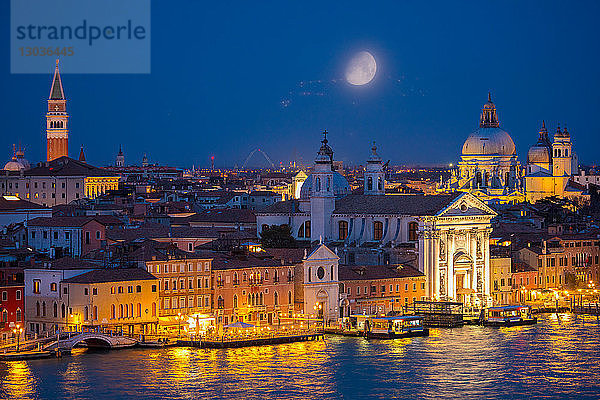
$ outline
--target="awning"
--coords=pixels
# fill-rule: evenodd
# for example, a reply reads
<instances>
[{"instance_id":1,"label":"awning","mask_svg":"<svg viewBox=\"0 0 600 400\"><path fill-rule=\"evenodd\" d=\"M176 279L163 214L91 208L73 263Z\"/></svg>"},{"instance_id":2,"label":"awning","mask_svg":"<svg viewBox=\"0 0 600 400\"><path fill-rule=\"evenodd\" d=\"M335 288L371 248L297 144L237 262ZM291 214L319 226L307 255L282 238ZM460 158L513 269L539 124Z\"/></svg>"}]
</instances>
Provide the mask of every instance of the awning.
<instances>
[{"instance_id":1,"label":"awning","mask_svg":"<svg viewBox=\"0 0 600 400\"><path fill-rule=\"evenodd\" d=\"M255 327L255 325L254 325L240 321L237 321L237 322L223 326L226 328L248 328Z\"/></svg>"}]
</instances>

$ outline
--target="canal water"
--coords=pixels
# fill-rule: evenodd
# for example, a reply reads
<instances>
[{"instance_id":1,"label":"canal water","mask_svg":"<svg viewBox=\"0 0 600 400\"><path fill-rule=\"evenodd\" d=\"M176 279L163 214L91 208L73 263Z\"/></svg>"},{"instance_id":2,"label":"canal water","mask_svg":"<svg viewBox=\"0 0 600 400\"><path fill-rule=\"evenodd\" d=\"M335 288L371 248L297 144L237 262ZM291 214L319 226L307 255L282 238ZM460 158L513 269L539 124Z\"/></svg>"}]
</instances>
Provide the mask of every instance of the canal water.
<instances>
[{"instance_id":1,"label":"canal water","mask_svg":"<svg viewBox=\"0 0 600 400\"><path fill-rule=\"evenodd\" d=\"M188 348L134 349L105 352L80 352L62 359L40 360L0 363L0 399L324 399L398 399L470 398L475 399L537 398L552 399L559 398L600 399L600 325L595 317L577 318L562 313L558 319L555 314L543 316L536 326L505 328L488 328L469 326L458 329L432 329L430 337L381 341L328 336L325 341L296 343L264 347L218 350Z\"/></svg>"}]
</instances>

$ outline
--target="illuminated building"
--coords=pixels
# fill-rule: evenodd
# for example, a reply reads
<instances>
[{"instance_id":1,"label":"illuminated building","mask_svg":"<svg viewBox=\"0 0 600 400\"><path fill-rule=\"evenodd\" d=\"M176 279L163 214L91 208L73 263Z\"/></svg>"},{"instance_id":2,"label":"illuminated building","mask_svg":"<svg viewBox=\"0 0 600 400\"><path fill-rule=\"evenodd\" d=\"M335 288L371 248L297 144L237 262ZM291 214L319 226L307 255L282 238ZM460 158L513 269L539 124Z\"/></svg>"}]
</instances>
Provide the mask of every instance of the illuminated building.
<instances>
[{"instance_id":1,"label":"illuminated building","mask_svg":"<svg viewBox=\"0 0 600 400\"><path fill-rule=\"evenodd\" d=\"M340 316L339 309L339 280L338 269L339 257L324 244L320 244L302 260L303 268L303 310L304 314L314 314L317 318L325 321L334 322Z\"/></svg>"},{"instance_id":2,"label":"illuminated building","mask_svg":"<svg viewBox=\"0 0 600 400\"><path fill-rule=\"evenodd\" d=\"M578 159L573 149L570 134L565 127L562 131L559 125L554 136L553 142L549 141L548 132L543 121L537 143L528 150L526 173L524 178L527 200L533 202L550 196L566 197L574 199L590 196L585 193L585 187L573 182L573 175L578 176Z\"/></svg>"},{"instance_id":3,"label":"illuminated building","mask_svg":"<svg viewBox=\"0 0 600 400\"><path fill-rule=\"evenodd\" d=\"M381 259L368 261L364 264L380 264L397 263L391 260L399 253L411 252L419 271L426 276L427 281L425 297L432 299L449 299L473 303L487 303L489 299L489 234L491 230L491 220L497 213L471 193L456 193L440 195L404 194L398 195L385 193L383 164L374 147L368 160L363 193L351 193L347 180L333 169L333 152L325 137L316 158L314 169L302 186L300 199L280 202L256 213L257 217L258 235L265 226L286 224L291 227L295 239L309 241L313 243L322 241L332 248L338 245L348 257L343 261L348 264L357 264L352 256L366 249L371 254L371 258L382 255Z\"/></svg>"},{"instance_id":4,"label":"illuminated building","mask_svg":"<svg viewBox=\"0 0 600 400\"><path fill-rule=\"evenodd\" d=\"M25 318L25 305L24 301L25 295L25 288L23 284L7 284L7 282L2 282L0 285L0 331L2 342L5 342L14 336L13 331L16 327L16 325L24 326Z\"/></svg>"},{"instance_id":5,"label":"illuminated building","mask_svg":"<svg viewBox=\"0 0 600 400\"><path fill-rule=\"evenodd\" d=\"M426 279L423 273L408 265L358 265L356 266L343 266L339 268L340 278L340 305L342 309L340 316L348 316L352 314L376 314L402 310L402 307L413 303L417 300L426 300Z\"/></svg>"},{"instance_id":6,"label":"illuminated building","mask_svg":"<svg viewBox=\"0 0 600 400\"><path fill-rule=\"evenodd\" d=\"M521 181L521 168L517 159L516 148L512 139L508 133L501 129L495 106L491 99L491 95L488 95L488 101L483 107L478 128L465 141L462 148L461 160L458 164L458 169L453 169L451 177L441 185L439 191L449 193L458 191L471 193L486 203L501 203L499 204L525 201L525 196Z\"/></svg>"},{"instance_id":7,"label":"illuminated building","mask_svg":"<svg viewBox=\"0 0 600 400\"><path fill-rule=\"evenodd\" d=\"M223 255L215 257L212 265L215 284L214 293L214 312L217 324L226 325L233 322L241 321L257 325L278 325L282 323L282 319L291 317L294 310L294 266L275 259L261 259L249 253L247 256Z\"/></svg>"},{"instance_id":8,"label":"illuminated building","mask_svg":"<svg viewBox=\"0 0 600 400\"><path fill-rule=\"evenodd\" d=\"M48 162L64 156L68 156L68 122L69 116L66 110L66 102L59 70L59 63L56 59L56 65L52 82L48 103L48 110L46 116L47 159Z\"/></svg>"}]
</instances>

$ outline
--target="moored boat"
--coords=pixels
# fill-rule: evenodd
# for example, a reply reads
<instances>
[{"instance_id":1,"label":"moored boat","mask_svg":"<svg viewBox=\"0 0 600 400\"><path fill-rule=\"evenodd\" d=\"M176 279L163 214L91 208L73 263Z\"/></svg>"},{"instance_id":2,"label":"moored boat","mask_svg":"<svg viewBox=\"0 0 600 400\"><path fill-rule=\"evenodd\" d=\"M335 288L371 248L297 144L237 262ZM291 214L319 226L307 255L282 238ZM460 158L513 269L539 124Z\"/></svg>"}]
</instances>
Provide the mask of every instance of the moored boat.
<instances>
[{"instance_id":1,"label":"moored boat","mask_svg":"<svg viewBox=\"0 0 600 400\"><path fill-rule=\"evenodd\" d=\"M505 306L491 307L486 309L483 324L486 326L510 326L531 325L537 323L537 318L532 315L531 307L527 306L515 305L513 306Z\"/></svg>"},{"instance_id":2,"label":"moored boat","mask_svg":"<svg viewBox=\"0 0 600 400\"><path fill-rule=\"evenodd\" d=\"M366 337L369 339L373 338L378 339L388 339L423 336L429 336L429 329L423 326L423 316L396 316L376 317L371 319L371 324L370 328L366 333Z\"/></svg>"}]
</instances>

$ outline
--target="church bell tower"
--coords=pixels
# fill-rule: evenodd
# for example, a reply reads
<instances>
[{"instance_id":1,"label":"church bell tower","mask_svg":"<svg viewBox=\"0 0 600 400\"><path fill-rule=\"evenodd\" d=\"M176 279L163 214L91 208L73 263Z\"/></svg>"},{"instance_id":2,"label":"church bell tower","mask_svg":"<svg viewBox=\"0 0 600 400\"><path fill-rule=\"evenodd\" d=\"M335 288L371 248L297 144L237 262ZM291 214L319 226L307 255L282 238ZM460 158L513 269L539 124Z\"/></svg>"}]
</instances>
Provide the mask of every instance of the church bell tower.
<instances>
[{"instance_id":1,"label":"church bell tower","mask_svg":"<svg viewBox=\"0 0 600 400\"><path fill-rule=\"evenodd\" d=\"M328 144L327 133L325 130L323 140L315 161L315 165L312 177L312 194L310 199L311 215L311 241L320 240L326 240L330 238L332 233L331 220L331 216L335 208L335 200L333 178L333 151Z\"/></svg>"},{"instance_id":2,"label":"church bell tower","mask_svg":"<svg viewBox=\"0 0 600 400\"><path fill-rule=\"evenodd\" d=\"M377 148L373 142L371 157L369 157L364 175L364 195L381 195L385 194L385 173L382 159L376 152Z\"/></svg>"},{"instance_id":3,"label":"church bell tower","mask_svg":"<svg viewBox=\"0 0 600 400\"><path fill-rule=\"evenodd\" d=\"M50 94L48 101L48 109L46 114L47 162L63 156L68 156L68 115L66 111L66 99L64 95L59 69L59 62L57 59Z\"/></svg>"}]
</instances>

